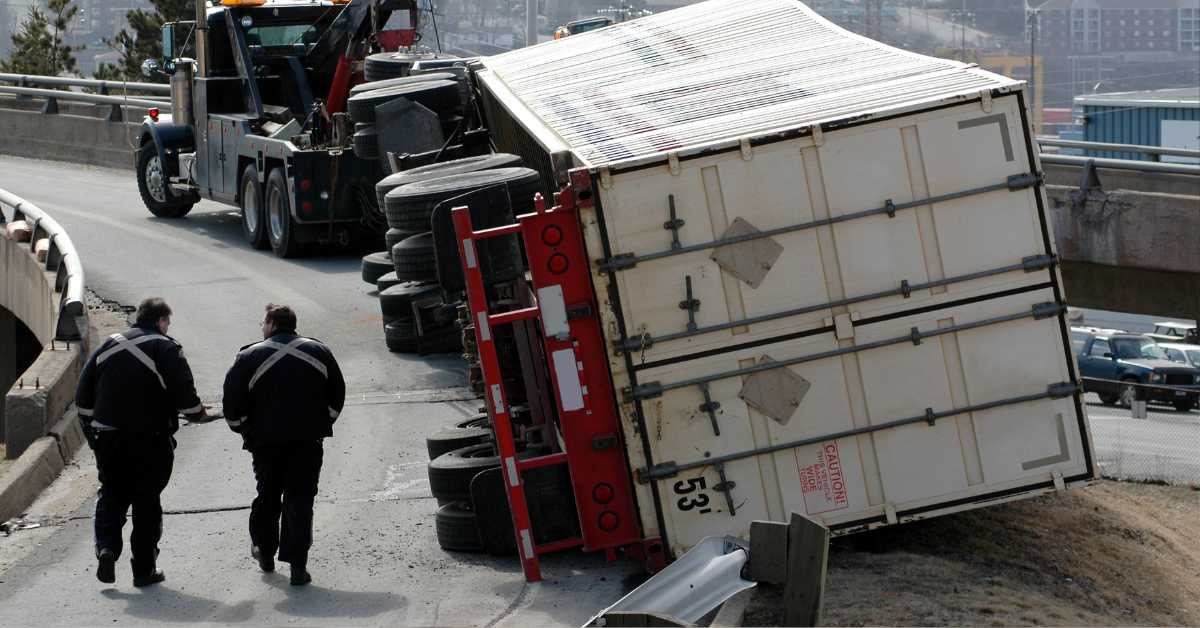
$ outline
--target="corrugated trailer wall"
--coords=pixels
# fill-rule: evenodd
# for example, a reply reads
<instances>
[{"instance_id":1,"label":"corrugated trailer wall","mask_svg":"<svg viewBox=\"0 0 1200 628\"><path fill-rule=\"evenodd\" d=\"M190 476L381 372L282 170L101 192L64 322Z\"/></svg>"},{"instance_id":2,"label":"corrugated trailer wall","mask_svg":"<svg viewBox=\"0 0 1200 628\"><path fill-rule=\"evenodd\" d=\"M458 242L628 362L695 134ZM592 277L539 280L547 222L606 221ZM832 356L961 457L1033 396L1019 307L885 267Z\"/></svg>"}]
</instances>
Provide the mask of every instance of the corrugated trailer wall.
<instances>
[{"instance_id":1,"label":"corrugated trailer wall","mask_svg":"<svg viewBox=\"0 0 1200 628\"><path fill-rule=\"evenodd\" d=\"M1200 121L1200 108L1163 107L1101 106L1084 104L1081 109L1085 119L1083 140L1087 141L1152 146L1162 146L1161 128L1164 120ZM1088 156L1107 158L1150 160L1150 156L1137 153L1106 151L1088 151Z\"/></svg>"}]
</instances>

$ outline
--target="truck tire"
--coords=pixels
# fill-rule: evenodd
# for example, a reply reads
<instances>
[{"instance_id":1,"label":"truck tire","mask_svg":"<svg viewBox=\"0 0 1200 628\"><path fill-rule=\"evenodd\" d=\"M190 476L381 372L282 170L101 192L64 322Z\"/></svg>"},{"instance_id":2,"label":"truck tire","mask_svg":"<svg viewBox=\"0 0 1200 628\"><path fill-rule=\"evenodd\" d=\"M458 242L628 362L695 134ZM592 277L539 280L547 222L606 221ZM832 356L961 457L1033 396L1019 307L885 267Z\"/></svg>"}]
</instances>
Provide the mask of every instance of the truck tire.
<instances>
[{"instance_id":1,"label":"truck tire","mask_svg":"<svg viewBox=\"0 0 1200 628\"><path fill-rule=\"evenodd\" d=\"M435 80L458 80L458 78L454 73L448 72L433 72L417 75L413 75L367 82L362 83L351 88L348 96L354 96L364 92L393 87L412 84L424 81Z\"/></svg>"},{"instance_id":2,"label":"truck tire","mask_svg":"<svg viewBox=\"0 0 1200 628\"><path fill-rule=\"evenodd\" d=\"M291 211L290 191L281 167L271 169L267 179L265 212L269 242L275 255L281 258L291 258L300 255L302 247L297 237L297 230Z\"/></svg>"},{"instance_id":3,"label":"truck tire","mask_svg":"<svg viewBox=\"0 0 1200 628\"><path fill-rule=\"evenodd\" d=\"M354 154L361 159L366 160L377 160L380 156L378 145L378 131L374 124L367 124L363 130L356 130L352 137L352 143Z\"/></svg>"},{"instance_id":4,"label":"truck tire","mask_svg":"<svg viewBox=\"0 0 1200 628\"><path fill-rule=\"evenodd\" d=\"M385 198L385 210L389 224L397 228L428 231L431 225L431 215L434 208L442 202L469 192L493 186L504 185L508 186L513 216L534 211L533 194L543 191L540 175L532 169L509 167L451 175L404 185L389 192Z\"/></svg>"},{"instance_id":5,"label":"truck tire","mask_svg":"<svg viewBox=\"0 0 1200 628\"><path fill-rule=\"evenodd\" d=\"M402 283L396 276L394 270L390 270L389 272L381 276L376 280L377 292L381 293L389 288Z\"/></svg>"},{"instance_id":6,"label":"truck tire","mask_svg":"<svg viewBox=\"0 0 1200 628\"><path fill-rule=\"evenodd\" d=\"M379 252L366 255L362 257L361 272L361 277L364 282L371 284L376 284L379 279L384 275L392 271L392 264L387 252Z\"/></svg>"},{"instance_id":7,"label":"truck tire","mask_svg":"<svg viewBox=\"0 0 1200 628\"><path fill-rule=\"evenodd\" d=\"M390 352L415 353L418 347L418 338L415 324L412 318L404 318L385 323L385 343Z\"/></svg>"},{"instance_id":8,"label":"truck tire","mask_svg":"<svg viewBox=\"0 0 1200 628\"><path fill-rule=\"evenodd\" d=\"M439 59L440 55L433 53L384 52L370 55L364 60L364 79L369 82L406 76L417 61Z\"/></svg>"},{"instance_id":9,"label":"truck tire","mask_svg":"<svg viewBox=\"0 0 1200 628\"><path fill-rule=\"evenodd\" d=\"M376 193L379 200L379 207L384 208L387 193L400 186L456 174L510 167L521 166L521 159L515 155L504 153L492 154L461 158L414 168L389 175L376 184Z\"/></svg>"},{"instance_id":10,"label":"truck tire","mask_svg":"<svg viewBox=\"0 0 1200 628\"><path fill-rule=\"evenodd\" d=\"M375 119L375 107L395 99L403 97L420 104L439 114L458 108L460 104L458 82L443 80L433 80L364 92L349 98L346 105L354 122L373 123Z\"/></svg>"},{"instance_id":11,"label":"truck tire","mask_svg":"<svg viewBox=\"0 0 1200 628\"><path fill-rule=\"evenodd\" d=\"M1196 406L1196 402L1192 400L1177 400L1173 402L1174 409L1178 412L1189 412L1192 408Z\"/></svg>"},{"instance_id":12,"label":"truck tire","mask_svg":"<svg viewBox=\"0 0 1200 628\"><path fill-rule=\"evenodd\" d=\"M456 501L441 506L437 511L435 517L435 529L438 542L441 548L448 551L471 552L482 552L484 548L480 539L475 514L469 501Z\"/></svg>"},{"instance_id":13,"label":"truck tire","mask_svg":"<svg viewBox=\"0 0 1200 628\"><path fill-rule=\"evenodd\" d=\"M409 281L404 281L379 293L379 297L381 314L385 322L413 317L412 303L433 296L440 295L440 289L437 283Z\"/></svg>"},{"instance_id":14,"label":"truck tire","mask_svg":"<svg viewBox=\"0 0 1200 628\"><path fill-rule=\"evenodd\" d=\"M470 500L470 484L475 475L487 469L499 467L500 461L493 443L482 443L461 448L447 452L430 461L428 468L428 477L432 494L436 499L451 501Z\"/></svg>"},{"instance_id":15,"label":"truck tire","mask_svg":"<svg viewBox=\"0 0 1200 628\"><path fill-rule=\"evenodd\" d=\"M392 248L391 255L397 278L408 281L436 281L437 277L436 260L434 256L432 232L426 232L408 238L398 243Z\"/></svg>"},{"instance_id":16,"label":"truck tire","mask_svg":"<svg viewBox=\"0 0 1200 628\"><path fill-rule=\"evenodd\" d=\"M380 208L386 207L386 195L395 188L414 183L459 174L510 167L519 167L522 162L518 156L506 153L495 153L486 155L467 157L428 165L410 169L387 176L375 185Z\"/></svg>"},{"instance_id":17,"label":"truck tire","mask_svg":"<svg viewBox=\"0 0 1200 628\"><path fill-rule=\"evenodd\" d=\"M141 145L137 155L137 181L140 195L145 205L154 216L162 218L181 218L188 213L196 201L195 197L178 195L170 189L169 182L160 162L156 146L152 141Z\"/></svg>"},{"instance_id":18,"label":"truck tire","mask_svg":"<svg viewBox=\"0 0 1200 628\"><path fill-rule=\"evenodd\" d=\"M1121 381L1118 394L1118 406L1128 409L1132 407L1132 402L1136 397L1136 387L1139 382L1136 378L1128 377L1123 377Z\"/></svg>"},{"instance_id":19,"label":"truck tire","mask_svg":"<svg viewBox=\"0 0 1200 628\"><path fill-rule=\"evenodd\" d=\"M240 203L243 233L248 243L256 250L264 250L270 246L267 234L267 230L263 204L264 198L262 186L259 181L258 171L255 163L249 163L243 171L239 191Z\"/></svg>"},{"instance_id":20,"label":"truck tire","mask_svg":"<svg viewBox=\"0 0 1200 628\"><path fill-rule=\"evenodd\" d=\"M419 232L401 230L394 228L389 228L385 234L386 249L389 255L393 247L401 241L408 238L419 234Z\"/></svg>"},{"instance_id":21,"label":"truck tire","mask_svg":"<svg viewBox=\"0 0 1200 628\"><path fill-rule=\"evenodd\" d=\"M465 447L479 444L494 437L494 433L488 421L487 415L480 417L475 417L462 422L455 426L442 429L426 437L427 451L430 461L445 453Z\"/></svg>"}]
</instances>

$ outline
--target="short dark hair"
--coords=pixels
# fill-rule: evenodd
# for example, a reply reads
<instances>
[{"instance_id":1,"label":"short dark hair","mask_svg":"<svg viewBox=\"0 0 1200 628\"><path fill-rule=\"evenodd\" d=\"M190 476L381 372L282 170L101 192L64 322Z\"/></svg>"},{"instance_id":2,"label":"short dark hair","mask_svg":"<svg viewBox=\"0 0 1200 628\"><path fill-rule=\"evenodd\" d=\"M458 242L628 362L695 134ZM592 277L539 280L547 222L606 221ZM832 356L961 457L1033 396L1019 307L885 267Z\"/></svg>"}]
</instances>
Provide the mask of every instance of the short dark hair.
<instances>
[{"instance_id":1,"label":"short dark hair","mask_svg":"<svg viewBox=\"0 0 1200 628\"><path fill-rule=\"evenodd\" d=\"M297 318L295 312L287 305L268 303L265 307L265 320L273 322L277 331L295 331L297 323Z\"/></svg>"},{"instance_id":2,"label":"short dark hair","mask_svg":"<svg viewBox=\"0 0 1200 628\"><path fill-rule=\"evenodd\" d=\"M161 297L152 297L144 300L139 304L136 313L136 324L141 325L154 325L162 318L170 317L172 313L171 309Z\"/></svg>"}]
</instances>

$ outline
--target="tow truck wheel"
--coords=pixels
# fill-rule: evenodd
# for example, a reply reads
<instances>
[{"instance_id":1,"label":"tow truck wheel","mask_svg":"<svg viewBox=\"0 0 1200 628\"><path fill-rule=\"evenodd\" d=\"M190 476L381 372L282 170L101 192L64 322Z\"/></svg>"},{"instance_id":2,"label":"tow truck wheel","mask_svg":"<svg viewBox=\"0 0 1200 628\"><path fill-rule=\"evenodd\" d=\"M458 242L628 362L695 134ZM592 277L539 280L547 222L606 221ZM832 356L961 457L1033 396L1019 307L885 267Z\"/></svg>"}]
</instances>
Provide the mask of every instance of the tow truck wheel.
<instances>
[{"instance_id":1,"label":"tow truck wheel","mask_svg":"<svg viewBox=\"0 0 1200 628\"><path fill-rule=\"evenodd\" d=\"M137 165L137 178L139 191L145 205L153 215L163 218L179 218L185 216L190 210L195 202L189 198L177 196L170 188L168 177L159 158L157 147L151 142L144 143L138 152Z\"/></svg>"},{"instance_id":2,"label":"tow truck wheel","mask_svg":"<svg viewBox=\"0 0 1200 628\"><path fill-rule=\"evenodd\" d=\"M282 168L273 168L267 179L265 213L269 242L276 256L282 258L296 257L300 251L300 245L296 237L296 230L291 213L290 196Z\"/></svg>"},{"instance_id":3,"label":"tow truck wheel","mask_svg":"<svg viewBox=\"0 0 1200 628\"><path fill-rule=\"evenodd\" d=\"M258 179L258 172L255 164L248 164L242 174L240 190L240 202L243 232L247 241L254 249L263 250L270 246L266 231L263 213L263 196L262 187Z\"/></svg>"}]
</instances>

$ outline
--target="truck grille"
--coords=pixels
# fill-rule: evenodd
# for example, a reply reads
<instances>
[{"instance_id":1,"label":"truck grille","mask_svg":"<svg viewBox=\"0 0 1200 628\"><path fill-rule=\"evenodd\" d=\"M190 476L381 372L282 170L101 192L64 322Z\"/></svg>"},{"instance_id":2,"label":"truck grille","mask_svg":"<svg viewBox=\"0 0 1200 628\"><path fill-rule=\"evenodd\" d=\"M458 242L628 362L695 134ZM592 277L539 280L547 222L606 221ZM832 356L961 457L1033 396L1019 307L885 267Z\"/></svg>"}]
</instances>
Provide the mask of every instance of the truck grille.
<instances>
[{"instance_id":1,"label":"truck grille","mask_svg":"<svg viewBox=\"0 0 1200 628\"><path fill-rule=\"evenodd\" d=\"M1168 373L1165 377L1165 385L1191 385L1196 383L1193 375L1185 373Z\"/></svg>"}]
</instances>

